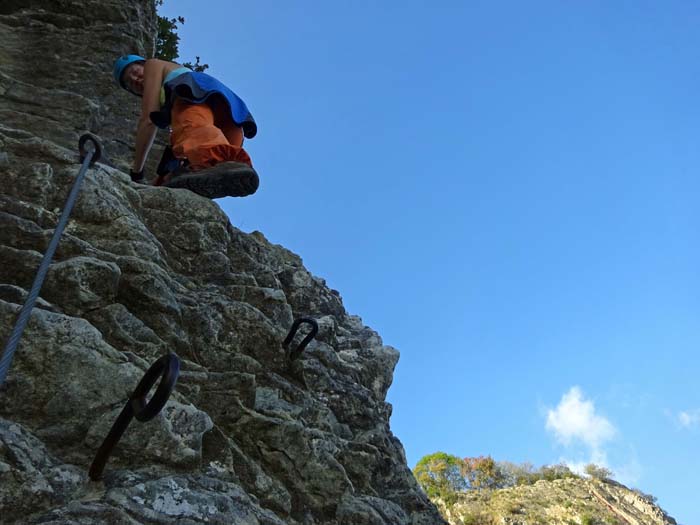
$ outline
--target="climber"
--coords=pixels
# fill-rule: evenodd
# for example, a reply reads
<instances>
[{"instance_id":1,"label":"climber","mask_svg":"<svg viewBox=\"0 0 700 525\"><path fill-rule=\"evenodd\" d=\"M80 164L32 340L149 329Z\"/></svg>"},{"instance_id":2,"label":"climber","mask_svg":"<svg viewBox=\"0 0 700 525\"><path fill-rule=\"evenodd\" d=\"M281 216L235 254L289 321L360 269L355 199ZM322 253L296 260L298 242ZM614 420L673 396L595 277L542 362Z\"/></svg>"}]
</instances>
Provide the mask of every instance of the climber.
<instances>
[{"instance_id":1,"label":"climber","mask_svg":"<svg viewBox=\"0 0 700 525\"><path fill-rule=\"evenodd\" d=\"M196 72L172 62L156 59L146 59L137 55L125 55L116 59L113 70L114 79L120 87L142 98L141 111L136 133L135 156L130 174L135 182L144 182L144 166L156 134L156 127L170 128L170 151L166 151L153 184L174 188L185 188L209 198L250 195L256 191L259 181L249 156L242 146L244 138L253 138L257 131L256 123L242 100L218 80L204 73Z\"/></svg>"}]
</instances>

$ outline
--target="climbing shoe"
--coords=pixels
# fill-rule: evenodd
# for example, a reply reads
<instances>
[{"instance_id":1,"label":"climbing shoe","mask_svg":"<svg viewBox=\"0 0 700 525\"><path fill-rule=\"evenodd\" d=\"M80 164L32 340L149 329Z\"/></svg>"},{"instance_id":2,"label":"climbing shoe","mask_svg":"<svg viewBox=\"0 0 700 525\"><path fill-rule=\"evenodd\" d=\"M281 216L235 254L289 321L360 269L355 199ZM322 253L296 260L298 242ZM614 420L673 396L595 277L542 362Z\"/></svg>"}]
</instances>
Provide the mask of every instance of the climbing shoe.
<instances>
[{"instance_id":1,"label":"climbing shoe","mask_svg":"<svg viewBox=\"0 0 700 525\"><path fill-rule=\"evenodd\" d=\"M212 167L194 171L186 171L173 177L165 186L171 188L184 188L205 197L212 199L228 196L241 197L254 194L259 185L259 179L255 170L247 164L236 162L223 162Z\"/></svg>"}]
</instances>

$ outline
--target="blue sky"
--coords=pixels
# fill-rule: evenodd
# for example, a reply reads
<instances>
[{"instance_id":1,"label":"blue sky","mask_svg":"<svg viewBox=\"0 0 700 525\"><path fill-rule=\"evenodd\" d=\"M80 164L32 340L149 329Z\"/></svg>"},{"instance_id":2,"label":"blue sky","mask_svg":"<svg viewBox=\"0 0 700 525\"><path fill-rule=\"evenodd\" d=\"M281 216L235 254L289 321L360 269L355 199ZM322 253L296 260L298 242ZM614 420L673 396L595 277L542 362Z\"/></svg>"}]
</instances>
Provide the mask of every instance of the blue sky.
<instances>
[{"instance_id":1,"label":"blue sky","mask_svg":"<svg viewBox=\"0 0 700 525\"><path fill-rule=\"evenodd\" d=\"M697 503L700 425L699 359L700 263L698 63L700 6L697 2L595 1L582 2L322 1L199 2L166 0L162 14L185 17L180 48L183 61L199 55L210 71L245 99L259 124L259 136L245 144L261 177L261 189L251 198L218 200L235 225L246 231L258 230L302 256L308 268L341 292L346 307L402 352L388 400L393 403L392 430L403 441L410 467L424 455L441 450L460 456L490 455L499 460L543 464L564 461L574 464L596 460L614 470L620 481L658 496L660 504L685 525L700 523L700 507Z\"/></svg>"}]
</instances>

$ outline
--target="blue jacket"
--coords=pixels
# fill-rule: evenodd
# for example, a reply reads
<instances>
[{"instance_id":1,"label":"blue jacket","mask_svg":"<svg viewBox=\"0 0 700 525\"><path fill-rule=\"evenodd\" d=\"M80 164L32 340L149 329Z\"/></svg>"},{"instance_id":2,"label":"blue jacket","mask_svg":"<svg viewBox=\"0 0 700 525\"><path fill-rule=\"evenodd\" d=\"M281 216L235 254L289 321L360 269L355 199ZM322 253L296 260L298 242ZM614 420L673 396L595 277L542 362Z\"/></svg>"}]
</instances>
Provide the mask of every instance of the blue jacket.
<instances>
[{"instance_id":1,"label":"blue jacket","mask_svg":"<svg viewBox=\"0 0 700 525\"><path fill-rule=\"evenodd\" d=\"M207 74L199 72L185 72L164 83L163 88L165 96L165 101L159 112L153 112L149 115L154 124L161 128L167 128L171 121L171 110L176 96L196 104L205 102L211 95L219 95L228 103L232 120L242 128L245 138L253 138L257 133L257 126L255 120L242 99L217 79Z\"/></svg>"}]
</instances>

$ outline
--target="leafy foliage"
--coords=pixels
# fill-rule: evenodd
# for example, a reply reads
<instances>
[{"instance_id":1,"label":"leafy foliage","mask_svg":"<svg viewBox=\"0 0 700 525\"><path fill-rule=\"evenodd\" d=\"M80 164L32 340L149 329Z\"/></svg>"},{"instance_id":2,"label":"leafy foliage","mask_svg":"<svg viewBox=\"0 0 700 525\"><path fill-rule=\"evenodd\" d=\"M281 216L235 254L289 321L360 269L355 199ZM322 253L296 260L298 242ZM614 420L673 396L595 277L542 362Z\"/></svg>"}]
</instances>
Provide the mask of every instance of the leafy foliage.
<instances>
[{"instance_id":1,"label":"leafy foliage","mask_svg":"<svg viewBox=\"0 0 700 525\"><path fill-rule=\"evenodd\" d=\"M639 496L646 501L651 504L657 504L658 500L656 496L646 493L637 488L633 488L632 491L636 493Z\"/></svg>"},{"instance_id":2,"label":"leafy foliage","mask_svg":"<svg viewBox=\"0 0 700 525\"><path fill-rule=\"evenodd\" d=\"M530 485L540 480L552 481L558 479L562 479L579 478L580 476L571 471L569 467L564 464L545 465L537 469L530 463L516 464L505 461L503 462L497 462L496 466L500 474L501 480L500 487L508 487L526 485Z\"/></svg>"},{"instance_id":3,"label":"leafy foliage","mask_svg":"<svg viewBox=\"0 0 700 525\"><path fill-rule=\"evenodd\" d=\"M209 64L200 64L200 57L196 55L196 59L195 63L189 62L189 61L182 64L183 66L193 70L193 71L202 72L209 68Z\"/></svg>"},{"instance_id":4,"label":"leafy foliage","mask_svg":"<svg viewBox=\"0 0 700 525\"><path fill-rule=\"evenodd\" d=\"M473 489L498 488L504 486L505 477L495 461L490 457L479 456L472 458L467 457L463 459L463 473L467 481L468 486Z\"/></svg>"},{"instance_id":5,"label":"leafy foliage","mask_svg":"<svg viewBox=\"0 0 700 525\"><path fill-rule=\"evenodd\" d=\"M503 483L505 487L524 485L534 483L536 475L534 466L530 463L516 464L508 461L505 461L497 463L503 477Z\"/></svg>"},{"instance_id":6,"label":"leafy foliage","mask_svg":"<svg viewBox=\"0 0 700 525\"><path fill-rule=\"evenodd\" d=\"M422 457L414 469L414 476L430 498L439 497L449 505L456 500L458 493L470 490L499 489L519 485L530 485L540 480L552 481L557 479L580 478L564 464L548 465L535 469L529 462L519 465L509 462L497 462L489 456L468 457L462 459L443 452L438 452ZM601 467L596 467L598 473L612 474Z\"/></svg>"},{"instance_id":7,"label":"leafy foliage","mask_svg":"<svg viewBox=\"0 0 700 525\"><path fill-rule=\"evenodd\" d=\"M605 480L612 479L613 473L612 471L604 467L591 463L584 468L584 472L589 476L594 479Z\"/></svg>"},{"instance_id":8,"label":"leafy foliage","mask_svg":"<svg viewBox=\"0 0 700 525\"><path fill-rule=\"evenodd\" d=\"M414 469L414 475L428 496L432 498L441 498L450 506L456 499L457 493L467 488L466 484L461 472L462 466L462 461L458 457L441 452L437 452L426 456L419 461Z\"/></svg>"},{"instance_id":9,"label":"leafy foliage","mask_svg":"<svg viewBox=\"0 0 700 525\"><path fill-rule=\"evenodd\" d=\"M183 25L185 21L184 17L169 18L158 15L158 30L156 38L156 48L155 57L163 60L174 61L179 58L179 44L180 38L177 32L178 28L178 24ZM209 68L209 64L200 64L200 56L196 56L196 63L188 62L183 63L184 66L196 71L202 72ZM162 6L164 0L156 0L156 7Z\"/></svg>"},{"instance_id":10,"label":"leafy foliage","mask_svg":"<svg viewBox=\"0 0 700 525\"><path fill-rule=\"evenodd\" d=\"M156 38L156 50L155 57L161 59L171 61L175 60L178 56L178 47L180 39L179 35L177 34L178 24L184 24L185 20L183 17L172 18L168 18L158 15L158 30ZM163 0L159 0L156 4L158 6L162 5Z\"/></svg>"},{"instance_id":11,"label":"leafy foliage","mask_svg":"<svg viewBox=\"0 0 700 525\"><path fill-rule=\"evenodd\" d=\"M576 478L580 477L571 471L569 467L562 463L563 464L558 464L546 466L541 467L540 471L541 479L544 479L548 481L552 481L558 479L563 479Z\"/></svg>"}]
</instances>

